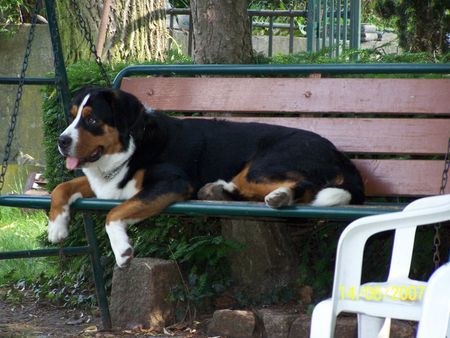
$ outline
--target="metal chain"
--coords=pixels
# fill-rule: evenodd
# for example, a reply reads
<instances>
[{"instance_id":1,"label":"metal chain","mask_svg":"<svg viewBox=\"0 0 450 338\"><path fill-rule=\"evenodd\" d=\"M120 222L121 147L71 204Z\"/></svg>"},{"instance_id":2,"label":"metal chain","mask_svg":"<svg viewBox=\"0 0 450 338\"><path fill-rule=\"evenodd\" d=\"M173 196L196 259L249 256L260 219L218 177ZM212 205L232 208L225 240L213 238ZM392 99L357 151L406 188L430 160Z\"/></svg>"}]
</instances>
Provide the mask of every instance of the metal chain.
<instances>
[{"instance_id":1,"label":"metal chain","mask_svg":"<svg viewBox=\"0 0 450 338\"><path fill-rule=\"evenodd\" d=\"M56 122L59 133L62 133L67 122L67 115L65 111L65 108L63 104L62 93L62 89L61 87L62 83L62 79L59 77L57 77L56 82L56 101L55 108L56 106L60 114L57 114L57 118L58 117ZM62 60L56 55L60 55L59 50L59 43L53 44L54 52L54 66L55 70L60 69ZM57 170L58 170L61 182L65 181L69 177L66 177L65 172L64 161L58 161L57 166ZM51 23L54 27L58 27L56 16L52 16L53 21Z\"/></svg>"},{"instance_id":2,"label":"metal chain","mask_svg":"<svg viewBox=\"0 0 450 338\"><path fill-rule=\"evenodd\" d=\"M449 138L447 146L447 150L444 161L444 168L442 174L441 184L440 189L440 194L445 194L445 191L448 180L448 176L450 167L450 138Z\"/></svg>"},{"instance_id":3,"label":"metal chain","mask_svg":"<svg viewBox=\"0 0 450 338\"><path fill-rule=\"evenodd\" d=\"M106 83L108 87L111 87L111 82L100 57L97 52L97 50L92 37L91 31L89 26L86 22L81 12L81 10L76 0L71 0L72 7L74 8L77 19L77 23L80 28L89 47L90 51L94 57L97 64L100 70L102 76Z\"/></svg>"},{"instance_id":4,"label":"metal chain","mask_svg":"<svg viewBox=\"0 0 450 338\"><path fill-rule=\"evenodd\" d=\"M439 248L441 244L440 232L441 224L439 223L434 225L434 238L433 242L434 248L433 259L435 270L439 267L441 261L440 256ZM450 167L450 138L447 145L447 150L444 161L444 168L442 173L441 184L439 192L441 195L445 193L446 186L448 181L448 175Z\"/></svg>"},{"instance_id":5,"label":"metal chain","mask_svg":"<svg viewBox=\"0 0 450 338\"><path fill-rule=\"evenodd\" d=\"M10 120L10 124L7 136L7 140L4 149L4 154L1 166L0 177L0 193L4 186L6 173L8 166L9 159L11 150L11 146L14 138L14 134L17 122L17 118L20 104L23 93L23 88L25 80L25 76L28 65L28 60L31 53L31 48L34 37L35 28L37 21L37 16L39 12L40 8L40 1L36 1L34 11L32 16L32 20L27 42L21 70L19 80L14 106L11 115Z\"/></svg>"}]
</instances>

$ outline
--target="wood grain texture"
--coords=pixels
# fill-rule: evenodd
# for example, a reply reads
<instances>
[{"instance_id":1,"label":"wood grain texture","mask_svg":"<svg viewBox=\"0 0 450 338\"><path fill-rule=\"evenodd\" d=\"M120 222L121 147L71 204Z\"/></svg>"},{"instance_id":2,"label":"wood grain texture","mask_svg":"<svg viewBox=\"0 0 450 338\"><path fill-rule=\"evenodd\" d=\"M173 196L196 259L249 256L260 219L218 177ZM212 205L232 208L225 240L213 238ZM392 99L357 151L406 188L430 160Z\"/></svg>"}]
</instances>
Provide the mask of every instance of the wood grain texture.
<instances>
[{"instance_id":1,"label":"wood grain texture","mask_svg":"<svg viewBox=\"0 0 450 338\"><path fill-rule=\"evenodd\" d=\"M371 118L303 118L297 117L293 118L255 117L233 117L223 116L218 119L239 122L260 122L277 125L308 130L315 132L330 140L341 150L349 153L415 155L433 155L444 154L447 150L447 143L450 136L450 119L439 119Z\"/></svg>"},{"instance_id":2,"label":"wood grain texture","mask_svg":"<svg viewBox=\"0 0 450 338\"><path fill-rule=\"evenodd\" d=\"M353 160L362 175L365 187L365 192L367 196L419 196L434 195L438 194L441 181L443 166L443 161L411 160Z\"/></svg>"},{"instance_id":3,"label":"wood grain texture","mask_svg":"<svg viewBox=\"0 0 450 338\"><path fill-rule=\"evenodd\" d=\"M199 112L247 112L270 113L359 113L423 114L450 115L450 79L394 79L342 78L338 79L322 78L177 78L154 77L152 78L123 78L121 88L126 91L131 92L147 105L160 111Z\"/></svg>"}]
</instances>

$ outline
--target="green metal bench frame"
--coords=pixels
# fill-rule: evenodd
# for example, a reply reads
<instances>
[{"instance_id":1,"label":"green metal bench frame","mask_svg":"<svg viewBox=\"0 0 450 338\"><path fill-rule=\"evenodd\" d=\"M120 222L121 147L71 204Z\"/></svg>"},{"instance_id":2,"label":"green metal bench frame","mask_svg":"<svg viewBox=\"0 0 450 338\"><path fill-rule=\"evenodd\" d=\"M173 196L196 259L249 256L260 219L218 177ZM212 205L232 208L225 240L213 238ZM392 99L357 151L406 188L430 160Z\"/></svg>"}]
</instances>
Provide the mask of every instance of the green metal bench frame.
<instances>
[{"instance_id":1,"label":"green metal bench frame","mask_svg":"<svg viewBox=\"0 0 450 338\"><path fill-rule=\"evenodd\" d=\"M450 73L450 64L327 64L325 65L168 65L146 66L131 66L124 69L118 74L114 81L113 88L119 88L121 81L125 76L192 75L252 75L263 76L286 75L298 75L315 73L330 74L358 74L441 73L446 74ZM327 208L323 207L297 206L288 207L278 210L268 208L263 203L239 202L212 202L188 201L176 203L167 208L164 212L169 214L194 216L199 215L231 217L297 218L328 219L349 221L366 216L401 210L404 205L398 204L391 204L336 207ZM8 252L0 252L0 260L5 259L66 255L75 255L86 254L90 255L98 299L102 315L103 327L107 329L111 328L111 323L100 261L100 254L92 221L88 214L93 211L108 211L122 202L118 200L103 200L94 198L77 200L70 208L83 212L86 236L88 245L80 247L49 248L45 249ZM0 196L0 206L37 209L50 209L50 197L44 197L13 195Z\"/></svg>"}]
</instances>

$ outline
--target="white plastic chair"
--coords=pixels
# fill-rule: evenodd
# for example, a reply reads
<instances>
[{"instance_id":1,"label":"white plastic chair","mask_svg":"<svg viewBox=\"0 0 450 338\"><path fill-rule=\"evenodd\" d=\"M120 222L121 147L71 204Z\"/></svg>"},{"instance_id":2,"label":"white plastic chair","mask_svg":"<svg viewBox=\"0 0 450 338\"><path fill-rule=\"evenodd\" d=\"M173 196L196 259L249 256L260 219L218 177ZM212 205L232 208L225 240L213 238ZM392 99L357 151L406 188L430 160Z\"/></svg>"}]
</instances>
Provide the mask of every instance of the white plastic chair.
<instances>
[{"instance_id":1,"label":"white plastic chair","mask_svg":"<svg viewBox=\"0 0 450 338\"><path fill-rule=\"evenodd\" d=\"M417 226L437 223L450 220L450 195L435 196L423 198L410 203L403 211L361 218L351 223L342 233L339 240L336 257L336 264L332 294L331 298L321 302L314 308L311 327L311 338L333 337L338 314L342 312L356 313L358 320L358 337L363 338L379 337L379 333L389 336L390 324L390 318L419 321L421 315L423 300L423 291L428 283L410 279L409 275L413 250L415 233ZM394 242L391 259L389 274L386 282L361 284L361 277L364 247L369 237L373 235L388 230L395 230ZM407 298L405 292L411 292Z\"/></svg>"},{"instance_id":2,"label":"white plastic chair","mask_svg":"<svg viewBox=\"0 0 450 338\"><path fill-rule=\"evenodd\" d=\"M439 338L450 337L450 324L449 320L450 314L450 263L447 263L436 270L433 274L428 282L428 284L423 302L423 309L418 329L417 338L430 338L428 337Z\"/></svg>"}]
</instances>

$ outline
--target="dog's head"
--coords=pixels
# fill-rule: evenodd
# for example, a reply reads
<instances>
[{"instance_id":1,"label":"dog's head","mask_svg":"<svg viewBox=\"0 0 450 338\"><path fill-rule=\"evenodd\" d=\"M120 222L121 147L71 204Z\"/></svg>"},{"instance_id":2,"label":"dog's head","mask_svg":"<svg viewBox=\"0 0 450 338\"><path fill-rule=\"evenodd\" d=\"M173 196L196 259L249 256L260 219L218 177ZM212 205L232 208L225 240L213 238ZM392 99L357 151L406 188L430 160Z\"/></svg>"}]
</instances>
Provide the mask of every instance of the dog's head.
<instances>
[{"instance_id":1,"label":"dog's head","mask_svg":"<svg viewBox=\"0 0 450 338\"><path fill-rule=\"evenodd\" d=\"M107 158L116 160L133 151L135 139L140 137L145 127L146 112L144 106L132 95L119 90L89 88L81 91L77 94L72 102L70 112L72 121L58 139L58 147L61 154L66 157L66 167L70 170L88 166L94 163L101 164L101 160Z\"/></svg>"}]
</instances>

